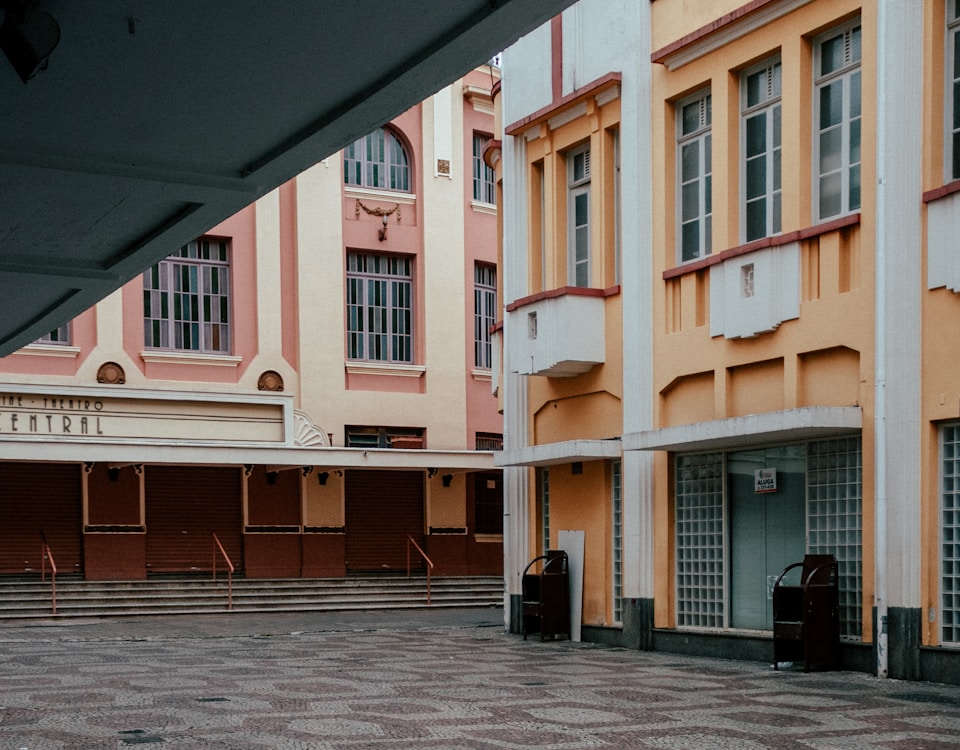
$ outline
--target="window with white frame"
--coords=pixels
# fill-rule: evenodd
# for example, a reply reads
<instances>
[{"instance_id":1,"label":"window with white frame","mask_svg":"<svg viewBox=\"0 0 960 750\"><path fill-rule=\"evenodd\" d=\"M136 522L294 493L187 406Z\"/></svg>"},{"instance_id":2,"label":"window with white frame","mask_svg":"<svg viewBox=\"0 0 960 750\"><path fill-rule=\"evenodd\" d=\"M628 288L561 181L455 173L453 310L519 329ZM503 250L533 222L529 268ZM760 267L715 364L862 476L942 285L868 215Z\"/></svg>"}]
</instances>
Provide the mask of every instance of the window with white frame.
<instances>
[{"instance_id":1,"label":"window with white frame","mask_svg":"<svg viewBox=\"0 0 960 750\"><path fill-rule=\"evenodd\" d=\"M226 239L202 238L184 246L176 253L143 273L144 314L144 340L146 348L217 354L230 352L231 345L230 316L230 274L229 243Z\"/></svg>"},{"instance_id":2,"label":"window with white frame","mask_svg":"<svg viewBox=\"0 0 960 750\"><path fill-rule=\"evenodd\" d=\"M623 586L623 536L622 507L622 474L621 461L615 459L611 466L612 541L611 539L613 618L614 622L622 622Z\"/></svg>"},{"instance_id":3,"label":"window with white frame","mask_svg":"<svg viewBox=\"0 0 960 750\"><path fill-rule=\"evenodd\" d=\"M781 233L781 62L768 62L742 73L741 80L742 195L742 224L744 241L748 242Z\"/></svg>"},{"instance_id":4,"label":"window with white frame","mask_svg":"<svg viewBox=\"0 0 960 750\"><path fill-rule=\"evenodd\" d=\"M61 346L68 346L71 344L70 323L66 323L37 339L34 343Z\"/></svg>"},{"instance_id":5,"label":"window with white frame","mask_svg":"<svg viewBox=\"0 0 960 750\"><path fill-rule=\"evenodd\" d=\"M960 424L945 425L941 430L940 523L940 588L941 592L940 623L940 641L946 645L960 646Z\"/></svg>"},{"instance_id":6,"label":"window with white frame","mask_svg":"<svg viewBox=\"0 0 960 750\"><path fill-rule=\"evenodd\" d=\"M677 108L677 139L679 200L679 261L684 262L702 257L710 253L712 240L712 196L711 94L704 92L679 104Z\"/></svg>"},{"instance_id":7,"label":"window with white frame","mask_svg":"<svg viewBox=\"0 0 960 750\"><path fill-rule=\"evenodd\" d=\"M825 35L816 41L814 52L815 78L815 127L816 171L814 205L820 221L856 211L860 208L861 171L861 28L858 20Z\"/></svg>"},{"instance_id":8,"label":"window with white frame","mask_svg":"<svg viewBox=\"0 0 960 750\"><path fill-rule=\"evenodd\" d=\"M960 179L960 56L958 48L960 44L960 0L947 0L947 33L945 62L946 66L946 156L946 180Z\"/></svg>"},{"instance_id":9,"label":"window with white frame","mask_svg":"<svg viewBox=\"0 0 960 750\"><path fill-rule=\"evenodd\" d=\"M496 323L496 267L488 264L476 263L475 267L474 282L474 341L475 359L474 364L477 369L491 370L493 353L491 327Z\"/></svg>"},{"instance_id":10,"label":"window with white frame","mask_svg":"<svg viewBox=\"0 0 960 750\"><path fill-rule=\"evenodd\" d=\"M473 201L491 204L496 204L495 179L494 170L484 161L484 152L491 139L487 136L474 133L473 140L472 163L473 167Z\"/></svg>"},{"instance_id":11,"label":"window with white frame","mask_svg":"<svg viewBox=\"0 0 960 750\"><path fill-rule=\"evenodd\" d=\"M590 284L590 188L591 162L589 144L574 150L567 155L568 191L568 285L587 288Z\"/></svg>"},{"instance_id":12,"label":"window with white frame","mask_svg":"<svg viewBox=\"0 0 960 750\"><path fill-rule=\"evenodd\" d=\"M408 155L398 136L390 130L379 128L354 142L344 149L344 182L348 185L405 192L410 192L410 168Z\"/></svg>"},{"instance_id":13,"label":"window with white frame","mask_svg":"<svg viewBox=\"0 0 960 750\"><path fill-rule=\"evenodd\" d=\"M412 263L410 257L376 255L351 252L347 258L346 294L347 298L347 357L352 360L398 363L411 363L413 359L413 292Z\"/></svg>"}]
</instances>

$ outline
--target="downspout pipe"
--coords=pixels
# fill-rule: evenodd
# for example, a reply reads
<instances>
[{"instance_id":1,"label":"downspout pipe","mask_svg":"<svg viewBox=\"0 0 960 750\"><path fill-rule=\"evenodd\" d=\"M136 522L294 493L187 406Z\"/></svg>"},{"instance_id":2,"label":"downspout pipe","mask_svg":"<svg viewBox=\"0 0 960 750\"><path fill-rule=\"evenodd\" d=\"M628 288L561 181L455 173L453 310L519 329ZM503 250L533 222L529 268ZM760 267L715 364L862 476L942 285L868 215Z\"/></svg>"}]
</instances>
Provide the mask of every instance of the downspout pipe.
<instances>
[{"instance_id":1,"label":"downspout pipe","mask_svg":"<svg viewBox=\"0 0 960 750\"><path fill-rule=\"evenodd\" d=\"M888 676L888 639L887 626L888 612L887 589L887 466L888 448L886 430L886 360L887 356L886 291L886 231L884 218L886 206L886 76L887 0L877 0L877 79L876 158L877 180L875 206L875 354L874 397L874 587L876 642L876 675L882 679Z\"/></svg>"}]
</instances>

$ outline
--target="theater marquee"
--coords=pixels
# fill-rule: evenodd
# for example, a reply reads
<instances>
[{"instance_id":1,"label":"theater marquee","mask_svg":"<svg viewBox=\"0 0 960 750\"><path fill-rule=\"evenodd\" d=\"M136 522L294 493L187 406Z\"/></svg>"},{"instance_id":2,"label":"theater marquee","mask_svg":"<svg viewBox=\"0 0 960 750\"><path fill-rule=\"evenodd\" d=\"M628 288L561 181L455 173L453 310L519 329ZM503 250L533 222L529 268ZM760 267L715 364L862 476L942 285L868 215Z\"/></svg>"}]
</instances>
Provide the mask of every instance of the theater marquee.
<instances>
[{"instance_id":1,"label":"theater marquee","mask_svg":"<svg viewBox=\"0 0 960 750\"><path fill-rule=\"evenodd\" d=\"M131 440L244 444L284 443L287 431L289 404L278 398L263 399L240 394L234 399L206 398L202 395L160 392L137 392L121 397L104 397L101 392L89 395L82 392L60 393L19 390L0 394L0 440L26 438L57 438L79 440L127 439Z\"/></svg>"}]
</instances>

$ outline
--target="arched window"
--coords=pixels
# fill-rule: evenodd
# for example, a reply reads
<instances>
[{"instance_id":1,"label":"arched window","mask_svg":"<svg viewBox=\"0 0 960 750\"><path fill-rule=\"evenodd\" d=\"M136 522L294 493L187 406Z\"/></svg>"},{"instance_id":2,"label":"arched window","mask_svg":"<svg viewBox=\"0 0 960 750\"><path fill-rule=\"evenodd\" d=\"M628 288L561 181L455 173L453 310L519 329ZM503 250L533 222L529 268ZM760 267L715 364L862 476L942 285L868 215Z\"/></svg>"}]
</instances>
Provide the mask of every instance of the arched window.
<instances>
[{"instance_id":1,"label":"arched window","mask_svg":"<svg viewBox=\"0 0 960 750\"><path fill-rule=\"evenodd\" d=\"M410 173L408 156L398 137L391 131L380 128L348 145L344 152L344 182L349 185L392 190L406 192L410 192Z\"/></svg>"}]
</instances>

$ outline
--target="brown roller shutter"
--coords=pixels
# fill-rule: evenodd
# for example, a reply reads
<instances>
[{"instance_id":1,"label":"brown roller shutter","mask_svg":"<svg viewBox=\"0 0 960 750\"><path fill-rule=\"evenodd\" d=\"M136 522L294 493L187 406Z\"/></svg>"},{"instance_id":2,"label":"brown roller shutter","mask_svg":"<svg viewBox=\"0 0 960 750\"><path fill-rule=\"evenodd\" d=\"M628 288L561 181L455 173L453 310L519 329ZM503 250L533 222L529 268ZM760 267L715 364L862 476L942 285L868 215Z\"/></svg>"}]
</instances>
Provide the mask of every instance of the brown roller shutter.
<instances>
[{"instance_id":1,"label":"brown roller shutter","mask_svg":"<svg viewBox=\"0 0 960 750\"><path fill-rule=\"evenodd\" d=\"M0 573L21 573L39 572L41 568L41 550L40 533L44 532L60 574L82 572L82 470L80 464L14 463L0 462Z\"/></svg>"},{"instance_id":2,"label":"brown roller shutter","mask_svg":"<svg viewBox=\"0 0 960 750\"><path fill-rule=\"evenodd\" d=\"M407 563L406 551L407 547L406 538L409 533L423 548L424 510L423 473L416 471L347 471L345 477L346 562L347 571L357 573L380 572L405 572ZM422 560L414 553L411 557L411 565L422 570Z\"/></svg>"},{"instance_id":3,"label":"brown roller shutter","mask_svg":"<svg viewBox=\"0 0 960 750\"><path fill-rule=\"evenodd\" d=\"M172 572L211 571L213 562L213 531L217 535L238 571L242 566L241 469L232 467L147 466L145 470L146 553L148 572Z\"/></svg>"}]
</instances>

